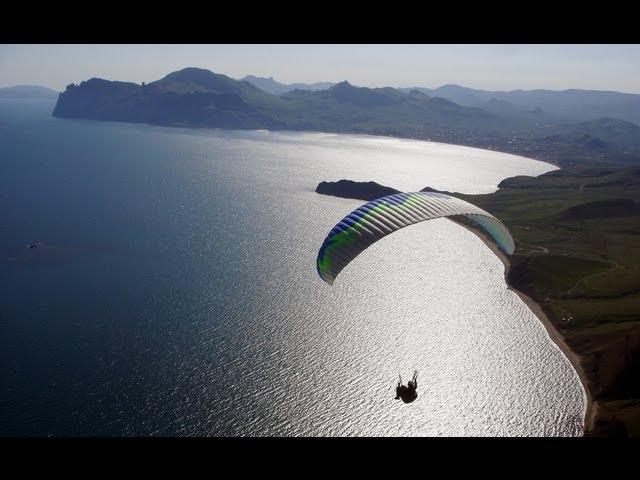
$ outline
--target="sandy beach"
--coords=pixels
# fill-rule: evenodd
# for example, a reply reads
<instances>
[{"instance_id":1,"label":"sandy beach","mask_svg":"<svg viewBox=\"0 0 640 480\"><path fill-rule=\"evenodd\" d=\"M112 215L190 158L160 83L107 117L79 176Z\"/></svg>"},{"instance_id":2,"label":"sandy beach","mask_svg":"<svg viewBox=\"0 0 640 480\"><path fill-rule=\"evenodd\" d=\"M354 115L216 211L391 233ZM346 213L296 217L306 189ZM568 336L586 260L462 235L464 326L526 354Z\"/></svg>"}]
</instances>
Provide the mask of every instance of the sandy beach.
<instances>
[{"instance_id":1,"label":"sandy beach","mask_svg":"<svg viewBox=\"0 0 640 480\"><path fill-rule=\"evenodd\" d=\"M596 411L592 399L590 383L586 375L584 370L582 357L571 350L562 336L553 324L548 316L539 304L530 297L512 286L508 280L508 276L511 265L509 258L506 254L499 250L497 246L493 240L481 230L465 224L456 222L460 225L478 235L481 239L502 262L505 268L504 272L505 278L508 288L518 295L521 299L541 322L545 328L550 338L564 354L570 362L577 373L582 384L585 397L584 428L585 435L593 431L595 425Z\"/></svg>"}]
</instances>

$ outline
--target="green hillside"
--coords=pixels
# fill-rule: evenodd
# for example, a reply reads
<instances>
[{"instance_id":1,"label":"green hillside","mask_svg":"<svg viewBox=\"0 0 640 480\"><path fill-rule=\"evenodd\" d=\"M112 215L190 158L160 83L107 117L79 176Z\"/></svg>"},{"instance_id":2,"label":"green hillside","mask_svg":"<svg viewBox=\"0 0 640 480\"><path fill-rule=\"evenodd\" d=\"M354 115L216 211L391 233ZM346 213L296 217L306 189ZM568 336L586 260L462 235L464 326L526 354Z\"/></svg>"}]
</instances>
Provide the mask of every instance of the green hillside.
<instances>
[{"instance_id":1,"label":"green hillside","mask_svg":"<svg viewBox=\"0 0 640 480\"><path fill-rule=\"evenodd\" d=\"M593 434L627 433L640 436L640 300L640 168L604 168L561 169L536 177L516 177L503 181L498 192L487 195L460 196L484 208L502 220L509 228L516 241L516 247L508 282L529 295L541 305L572 350L581 356L585 372L589 380L597 412Z\"/></svg>"}]
</instances>

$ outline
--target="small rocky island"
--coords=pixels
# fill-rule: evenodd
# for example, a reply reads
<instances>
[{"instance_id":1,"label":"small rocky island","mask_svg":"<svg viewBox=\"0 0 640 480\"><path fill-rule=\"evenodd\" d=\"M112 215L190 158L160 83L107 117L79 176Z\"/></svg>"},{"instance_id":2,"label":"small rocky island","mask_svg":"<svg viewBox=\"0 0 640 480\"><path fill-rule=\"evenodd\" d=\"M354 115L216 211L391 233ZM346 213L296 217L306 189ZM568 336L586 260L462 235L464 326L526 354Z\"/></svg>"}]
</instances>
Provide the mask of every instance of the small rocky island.
<instances>
[{"instance_id":1,"label":"small rocky island","mask_svg":"<svg viewBox=\"0 0 640 480\"><path fill-rule=\"evenodd\" d=\"M355 199L370 201L384 196L396 194L402 192L393 188L382 185L372 181L366 182L358 182L344 179L336 182L328 182L324 181L319 183L315 191L316 193L344 198ZM451 192L443 191L429 187L425 187L419 191L426 192L438 192L448 194L452 194Z\"/></svg>"},{"instance_id":2,"label":"small rocky island","mask_svg":"<svg viewBox=\"0 0 640 480\"><path fill-rule=\"evenodd\" d=\"M384 186L372 181L368 182L357 182L343 179L336 182L320 182L316 188L315 192L321 194L339 197L369 201L385 196L400 193L400 191L390 187Z\"/></svg>"}]
</instances>

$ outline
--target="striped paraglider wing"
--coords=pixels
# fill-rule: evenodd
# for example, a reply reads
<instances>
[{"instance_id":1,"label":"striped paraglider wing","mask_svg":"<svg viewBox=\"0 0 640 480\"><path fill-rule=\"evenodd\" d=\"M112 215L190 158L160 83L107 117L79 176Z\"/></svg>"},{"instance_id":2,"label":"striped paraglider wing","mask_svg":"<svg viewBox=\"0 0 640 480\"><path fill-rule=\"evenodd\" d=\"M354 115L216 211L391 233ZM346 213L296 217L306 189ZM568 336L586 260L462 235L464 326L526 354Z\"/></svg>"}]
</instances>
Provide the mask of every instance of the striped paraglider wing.
<instances>
[{"instance_id":1,"label":"striped paraglider wing","mask_svg":"<svg viewBox=\"0 0 640 480\"><path fill-rule=\"evenodd\" d=\"M378 240L404 227L431 219L447 217L454 221L466 219L476 224L494 240L501 251L512 255L515 247L513 239L508 230L500 221L487 212L474 205L449 195L435 192L395 193L394 194L371 201L355 210L341 220L329 233L322 244L317 257L317 270L320 276L325 282L332 284L337 276L356 256Z\"/></svg>"}]
</instances>

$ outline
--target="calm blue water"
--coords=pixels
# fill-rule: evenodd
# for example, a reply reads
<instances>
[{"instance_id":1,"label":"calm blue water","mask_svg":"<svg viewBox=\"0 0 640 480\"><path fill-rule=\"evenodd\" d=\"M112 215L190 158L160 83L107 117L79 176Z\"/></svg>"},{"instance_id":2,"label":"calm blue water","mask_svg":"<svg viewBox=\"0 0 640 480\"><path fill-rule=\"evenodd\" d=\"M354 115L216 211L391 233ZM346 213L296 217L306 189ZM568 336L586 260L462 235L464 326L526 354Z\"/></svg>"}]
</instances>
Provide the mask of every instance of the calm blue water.
<instances>
[{"instance_id":1,"label":"calm blue water","mask_svg":"<svg viewBox=\"0 0 640 480\"><path fill-rule=\"evenodd\" d=\"M503 266L475 235L443 219L410 227L375 244L347 267L334 287L323 285L315 273L316 250L333 224L361 202L314 194L318 181L340 179L373 180L409 191L428 186L454 191L491 192L501 179L516 174L538 174L554 168L546 164L499 153L431 143L347 135L193 130L51 118L52 103L43 101L1 101L0 106L0 343L0 435L581 435L584 394L574 371L525 305L505 287ZM393 386L398 372L406 376L419 369L420 397L410 406L393 401Z\"/></svg>"}]
</instances>

